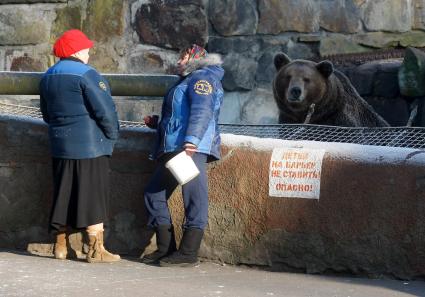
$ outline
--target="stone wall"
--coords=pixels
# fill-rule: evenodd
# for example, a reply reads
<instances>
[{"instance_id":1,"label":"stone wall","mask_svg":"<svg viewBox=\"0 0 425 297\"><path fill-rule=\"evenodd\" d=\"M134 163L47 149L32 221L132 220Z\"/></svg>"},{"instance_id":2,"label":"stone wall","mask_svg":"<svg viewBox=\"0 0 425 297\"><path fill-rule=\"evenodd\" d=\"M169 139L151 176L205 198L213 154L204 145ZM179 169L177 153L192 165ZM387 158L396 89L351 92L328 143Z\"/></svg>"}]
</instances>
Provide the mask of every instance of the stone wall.
<instances>
[{"instance_id":1,"label":"stone wall","mask_svg":"<svg viewBox=\"0 0 425 297\"><path fill-rule=\"evenodd\" d=\"M314 273L337 272L378 276L385 275L407 279L425 275L425 181L425 155L418 150L315 142L300 142L254 138L223 134L223 159L209 166L209 221L199 255L211 261L262 266L267 269ZM47 127L39 120L0 116L0 242L0 248L25 249L42 256L52 256L52 239L47 232L48 218L52 196L51 166L48 150ZM111 183L110 220L107 225L106 240L108 248L123 255L139 256L145 249L152 250L155 246L149 244L152 234L145 226L147 220L142 193L155 165L147 158L154 135L147 129L128 129L121 132L111 163ZM326 151L322 165L320 199L275 198L268 195L269 164L272 150L277 147L322 149ZM170 207L179 238L183 219L181 196L179 188L170 200ZM71 237L71 247L77 256L83 256L85 250L83 234L76 232Z\"/></svg>"},{"instance_id":2,"label":"stone wall","mask_svg":"<svg viewBox=\"0 0 425 297\"><path fill-rule=\"evenodd\" d=\"M226 89L225 106L221 121L235 123L276 123L277 114L271 91L270 83L274 74L272 59L277 52L286 52L293 58L315 58L332 54L365 52L377 49L410 46L425 47L425 0L286 0L282 1L260 0L184 0L178 1L150 0L6 0L0 3L0 70L27 71L43 71L54 62L51 52L52 43L65 29L78 28L86 32L88 36L97 42L92 54L91 63L102 72L127 73L174 73L178 49L185 45L195 42L204 45L212 52L223 54L226 73L223 83ZM378 96L370 102L375 106L397 112L402 105L404 111L408 109L402 100ZM125 110L122 114L133 120L141 118L140 114ZM159 101L154 110L158 111ZM398 119L400 115L391 115ZM394 120L398 124L402 120Z\"/></svg>"}]
</instances>

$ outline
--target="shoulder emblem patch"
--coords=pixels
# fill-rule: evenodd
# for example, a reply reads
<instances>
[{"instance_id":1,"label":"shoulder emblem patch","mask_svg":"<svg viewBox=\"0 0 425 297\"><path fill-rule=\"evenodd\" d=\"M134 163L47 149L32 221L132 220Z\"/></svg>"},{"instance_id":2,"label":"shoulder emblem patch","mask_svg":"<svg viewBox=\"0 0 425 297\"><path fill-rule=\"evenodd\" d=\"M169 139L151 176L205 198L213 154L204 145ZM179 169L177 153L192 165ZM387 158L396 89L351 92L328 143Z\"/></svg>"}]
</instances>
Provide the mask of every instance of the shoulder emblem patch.
<instances>
[{"instance_id":1,"label":"shoulder emblem patch","mask_svg":"<svg viewBox=\"0 0 425 297\"><path fill-rule=\"evenodd\" d=\"M103 90L106 91L107 89L106 84L104 82L100 81L99 83L99 87Z\"/></svg>"},{"instance_id":2,"label":"shoulder emblem patch","mask_svg":"<svg viewBox=\"0 0 425 297\"><path fill-rule=\"evenodd\" d=\"M210 83L208 81L204 80L199 80L195 83L194 87L194 91L198 94L201 95L208 95L212 93L212 87Z\"/></svg>"}]
</instances>

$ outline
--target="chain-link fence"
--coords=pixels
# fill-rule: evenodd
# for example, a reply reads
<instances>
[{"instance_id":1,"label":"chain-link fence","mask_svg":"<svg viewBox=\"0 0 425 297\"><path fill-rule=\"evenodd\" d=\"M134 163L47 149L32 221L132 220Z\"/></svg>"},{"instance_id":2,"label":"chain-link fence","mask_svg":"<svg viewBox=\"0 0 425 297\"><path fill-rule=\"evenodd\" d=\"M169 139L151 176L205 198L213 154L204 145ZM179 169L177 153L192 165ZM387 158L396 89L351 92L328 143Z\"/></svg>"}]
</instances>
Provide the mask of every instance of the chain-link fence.
<instances>
[{"instance_id":1,"label":"chain-link fence","mask_svg":"<svg viewBox=\"0 0 425 297\"><path fill-rule=\"evenodd\" d=\"M360 127L342 127L315 125L297 125L293 124L259 125L220 124L221 133L244 135L265 138L270 138L290 140L300 140L330 142L349 143L368 145L415 148L420 149L425 149L425 128L421 127L379 127L374 128ZM4 114L37 118L41 118L41 114L39 108L2 103L0 101L0 114ZM126 121L120 121L120 127L146 127L145 123Z\"/></svg>"}]
</instances>

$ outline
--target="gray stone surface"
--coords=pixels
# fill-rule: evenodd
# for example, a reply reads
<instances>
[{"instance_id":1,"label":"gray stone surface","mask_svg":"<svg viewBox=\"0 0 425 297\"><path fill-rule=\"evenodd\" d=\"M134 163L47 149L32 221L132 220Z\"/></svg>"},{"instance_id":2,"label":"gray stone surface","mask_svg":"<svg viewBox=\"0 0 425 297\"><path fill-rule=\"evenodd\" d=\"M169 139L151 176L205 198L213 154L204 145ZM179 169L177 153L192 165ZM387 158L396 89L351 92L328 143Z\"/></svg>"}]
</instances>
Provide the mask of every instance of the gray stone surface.
<instances>
[{"instance_id":1,"label":"gray stone surface","mask_svg":"<svg viewBox=\"0 0 425 297\"><path fill-rule=\"evenodd\" d=\"M178 72L176 67L178 58L178 54L173 51L155 48L147 46L140 45L133 50L127 58L129 62L128 63L128 72L136 74L139 73L162 74L175 74Z\"/></svg>"},{"instance_id":2,"label":"gray stone surface","mask_svg":"<svg viewBox=\"0 0 425 297\"><path fill-rule=\"evenodd\" d=\"M374 48L381 48L394 47L398 46L400 39L400 34L391 33L385 32L369 32L371 33L359 34L357 35L353 38L355 42L359 43L358 44Z\"/></svg>"},{"instance_id":3,"label":"gray stone surface","mask_svg":"<svg viewBox=\"0 0 425 297\"><path fill-rule=\"evenodd\" d=\"M321 56L333 55L337 54L358 53L365 52L369 51L369 49L359 44L354 41L349 37L341 34L335 34L321 39L320 44L319 51Z\"/></svg>"},{"instance_id":4,"label":"gray stone surface","mask_svg":"<svg viewBox=\"0 0 425 297\"><path fill-rule=\"evenodd\" d=\"M238 297L257 297L261 296L298 297L314 296L319 297L366 297L403 297L424 296L425 286L424 282L418 281L402 281L383 279L374 279L328 276L320 276L300 274L270 272L238 266L224 266L212 263L202 262L199 266L191 268L165 268L140 264L138 259L130 258L111 264L90 264L79 261L61 261L50 258L33 256L26 254L2 251L0 255L0 295L4 297L19 296L25 297L36 296L54 297L59 296L100 296L104 297L127 296L148 296L155 297L178 296L194 297L205 296Z\"/></svg>"},{"instance_id":5,"label":"gray stone surface","mask_svg":"<svg viewBox=\"0 0 425 297\"><path fill-rule=\"evenodd\" d=\"M303 1L295 0L284 0L280 1L264 0L259 0L258 9L259 7L259 18L258 33L265 34L276 34L287 31L306 32L315 32L319 30L319 22L320 14L317 13L319 9L318 5L318 1L307 0Z\"/></svg>"},{"instance_id":6,"label":"gray stone surface","mask_svg":"<svg viewBox=\"0 0 425 297\"><path fill-rule=\"evenodd\" d=\"M241 35L254 35L256 32L258 21L258 16L256 4L255 0L217 0L215 1L209 1L209 19L215 29L219 34L224 36Z\"/></svg>"},{"instance_id":7,"label":"gray stone surface","mask_svg":"<svg viewBox=\"0 0 425 297\"><path fill-rule=\"evenodd\" d=\"M372 1L366 1L364 12L364 25L368 31L379 31L402 32L406 32L411 29L413 21L413 16L411 0L376 0ZM393 17L388 17L390 15Z\"/></svg>"},{"instance_id":8,"label":"gray stone surface","mask_svg":"<svg viewBox=\"0 0 425 297\"><path fill-rule=\"evenodd\" d=\"M225 73L223 81L223 86L226 90L230 91L239 90L252 90L255 86L255 76L257 68L257 64L256 61L246 57L233 53L224 57L223 66Z\"/></svg>"},{"instance_id":9,"label":"gray stone surface","mask_svg":"<svg viewBox=\"0 0 425 297\"><path fill-rule=\"evenodd\" d=\"M320 26L328 31L339 33L357 33L360 28L360 11L355 3L351 0L323 1L320 1L320 11L321 15L320 20Z\"/></svg>"},{"instance_id":10,"label":"gray stone surface","mask_svg":"<svg viewBox=\"0 0 425 297\"><path fill-rule=\"evenodd\" d=\"M1 0L0 3L1 4L26 4L43 3L61 3L70 1L68 0Z\"/></svg>"},{"instance_id":11,"label":"gray stone surface","mask_svg":"<svg viewBox=\"0 0 425 297\"><path fill-rule=\"evenodd\" d=\"M412 0L412 4L414 8L414 18L413 29L425 29L425 0Z\"/></svg>"},{"instance_id":12,"label":"gray stone surface","mask_svg":"<svg viewBox=\"0 0 425 297\"><path fill-rule=\"evenodd\" d=\"M54 20L55 16L54 10L48 9L42 9L39 5L37 10L32 6L24 5L20 6L12 5L0 5L0 45L27 45L44 43L49 41L51 25Z\"/></svg>"},{"instance_id":13,"label":"gray stone surface","mask_svg":"<svg viewBox=\"0 0 425 297\"><path fill-rule=\"evenodd\" d=\"M135 26L142 43L154 45L167 48L181 49L193 43L198 44L202 46L206 44L207 38L207 20L206 13L201 0L192 1L188 0L182 1L171 1L165 5L160 1L148 1L140 6L136 13Z\"/></svg>"},{"instance_id":14,"label":"gray stone surface","mask_svg":"<svg viewBox=\"0 0 425 297\"><path fill-rule=\"evenodd\" d=\"M278 109L275 102L273 98L273 93L268 89L263 89L257 88L248 95L247 101L243 104L241 112L241 122L248 124L278 124Z\"/></svg>"}]
</instances>

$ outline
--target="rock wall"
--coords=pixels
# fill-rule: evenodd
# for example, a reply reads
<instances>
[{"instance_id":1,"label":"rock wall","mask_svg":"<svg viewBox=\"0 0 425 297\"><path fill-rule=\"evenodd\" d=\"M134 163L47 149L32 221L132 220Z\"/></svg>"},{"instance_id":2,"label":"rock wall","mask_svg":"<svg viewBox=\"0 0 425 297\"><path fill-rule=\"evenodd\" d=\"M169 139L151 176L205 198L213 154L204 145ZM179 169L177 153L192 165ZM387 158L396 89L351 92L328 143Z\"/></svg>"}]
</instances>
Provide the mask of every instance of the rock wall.
<instances>
[{"instance_id":1,"label":"rock wall","mask_svg":"<svg viewBox=\"0 0 425 297\"><path fill-rule=\"evenodd\" d=\"M425 47L425 0L308 0L304 1L288 0L279 1L265 0L184 0L180 1L150 0L5 0L0 3L0 70L27 71L43 71L54 62L51 52L52 43L64 31L71 28L79 28L86 32L88 36L97 42L92 54L91 63L102 72L129 73L174 73L178 49L194 42L204 45L209 51L223 54L226 73L223 83L226 89L225 112L220 121L236 123L275 123L278 118L270 87L270 83L274 74L273 57L277 52L283 51L293 58L315 58L332 54L365 52L377 49L410 46ZM403 104L403 110L408 109L403 102L392 97L389 101L380 96L370 102L374 105L397 112ZM124 114L134 120L141 117L127 110ZM260 106L260 112L252 112Z\"/></svg>"},{"instance_id":2,"label":"rock wall","mask_svg":"<svg viewBox=\"0 0 425 297\"><path fill-rule=\"evenodd\" d=\"M209 260L235 264L263 266L267 269L314 273L337 272L378 276L386 275L407 279L425 275L425 200L425 155L418 150L315 142L300 142L254 138L224 134L223 139L223 159L209 166L209 220L199 256ZM52 197L51 168L46 127L41 121L0 116L0 244L0 248L27 249L33 253L45 256L52 256L52 239L47 232L48 218ZM142 194L155 165L147 157L154 135L147 129L122 130L111 163L111 182L110 220L107 225L106 242L108 248L123 255L139 256L145 249L150 250L156 248L150 242L152 234L145 226L147 219ZM268 195L269 169L271 153L275 147L322 149L326 151L322 165L320 199L275 198ZM170 200L170 206L179 239L183 220L181 193L178 189ZM83 256L85 250L83 234L76 232L71 237L71 247L77 256Z\"/></svg>"}]
</instances>

